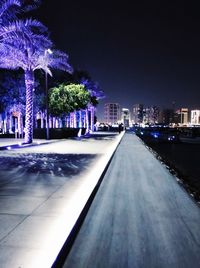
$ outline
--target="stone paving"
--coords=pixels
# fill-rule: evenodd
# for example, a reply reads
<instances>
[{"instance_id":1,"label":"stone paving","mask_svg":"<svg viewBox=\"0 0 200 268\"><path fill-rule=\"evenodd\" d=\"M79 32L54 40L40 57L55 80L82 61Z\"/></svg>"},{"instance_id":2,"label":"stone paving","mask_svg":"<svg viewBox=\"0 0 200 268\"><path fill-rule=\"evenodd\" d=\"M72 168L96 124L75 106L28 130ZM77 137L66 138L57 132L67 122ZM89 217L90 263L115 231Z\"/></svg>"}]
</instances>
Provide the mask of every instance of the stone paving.
<instances>
[{"instance_id":1,"label":"stone paving","mask_svg":"<svg viewBox=\"0 0 200 268\"><path fill-rule=\"evenodd\" d=\"M29 268L36 267L47 268L51 267L60 250L70 233L81 212L91 193L96 185L108 162L112 156L124 133L119 134L115 133L94 133L89 137L61 140L34 140L34 146L22 146L22 148L12 148L12 144L17 144L23 140L0 139L0 147L9 146L11 148L0 151L0 163L1 167L0 174L0 267L7 268Z\"/></svg>"}]
</instances>

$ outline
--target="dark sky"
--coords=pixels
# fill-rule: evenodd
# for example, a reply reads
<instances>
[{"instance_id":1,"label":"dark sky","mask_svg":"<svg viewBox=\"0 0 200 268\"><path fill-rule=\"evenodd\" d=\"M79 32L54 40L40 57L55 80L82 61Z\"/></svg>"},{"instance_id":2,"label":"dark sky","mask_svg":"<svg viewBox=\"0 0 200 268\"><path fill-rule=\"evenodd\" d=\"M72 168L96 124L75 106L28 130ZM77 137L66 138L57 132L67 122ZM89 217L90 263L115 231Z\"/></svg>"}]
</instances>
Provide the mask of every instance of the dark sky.
<instances>
[{"instance_id":1,"label":"dark sky","mask_svg":"<svg viewBox=\"0 0 200 268\"><path fill-rule=\"evenodd\" d=\"M176 108L184 107L195 108L200 108L200 10L194 1L141 1L121 1L117 3L113 1L72 1L61 0L55 1L43 0L40 7L34 15L48 27L56 47L69 55L69 61L74 68L87 70L94 81L97 81L106 94L106 99L102 100L99 105L97 115L101 116L103 104L107 102L119 102L123 107L130 108L136 103L142 103L146 106L151 105L171 108L174 100Z\"/></svg>"}]
</instances>

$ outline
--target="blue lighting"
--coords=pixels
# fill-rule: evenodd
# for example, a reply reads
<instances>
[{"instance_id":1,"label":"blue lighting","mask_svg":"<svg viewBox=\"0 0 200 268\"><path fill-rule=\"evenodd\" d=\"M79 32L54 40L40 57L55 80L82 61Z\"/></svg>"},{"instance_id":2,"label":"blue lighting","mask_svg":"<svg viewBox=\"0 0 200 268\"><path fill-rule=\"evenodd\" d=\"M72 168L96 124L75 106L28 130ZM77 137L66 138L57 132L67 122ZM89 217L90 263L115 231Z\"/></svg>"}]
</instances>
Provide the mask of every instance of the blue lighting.
<instances>
[{"instance_id":1,"label":"blue lighting","mask_svg":"<svg viewBox=\"0 0 200 268\"><path fill-rule=\"evenodd\" d=\"M155 138L159 138L160 134L159 132L151 132L151 135Z\"/></svg>"}]
</instances>

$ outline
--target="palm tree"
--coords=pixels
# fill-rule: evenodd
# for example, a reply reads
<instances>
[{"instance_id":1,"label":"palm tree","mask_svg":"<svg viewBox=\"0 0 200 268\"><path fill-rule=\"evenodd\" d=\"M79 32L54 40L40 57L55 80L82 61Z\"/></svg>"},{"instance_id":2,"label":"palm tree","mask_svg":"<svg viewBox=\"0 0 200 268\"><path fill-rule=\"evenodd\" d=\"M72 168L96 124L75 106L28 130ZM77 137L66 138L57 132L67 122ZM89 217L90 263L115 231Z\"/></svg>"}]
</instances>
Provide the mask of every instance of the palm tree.
<instances>
[{"instance_id":1,"label":"palm tree","mask_svg":"<svg viewBox=\"0 0 200 268\"><path fill-rule=\"evenodd\" d=\"M44 70L46 74L52 75L51 68L58 69L69 72L72 72L72 67L68 63L68 55L63 52L56 50L51 49L53 53L51 54L46 53L47 45L52 46L52 45L48 38L44 35L36 35L34 40L31 44L28 40L22 40L20 39L14 40L10 43L6 43L0 44L0 68L14 69L23 68L25 76L26 98L26 109L25 132L25 143L32 143L33 131L33 102L34 80L34 71L38 69Z\"/></svg>"},{"instance_id":2,"label":"palm tree","mask_svg":"<svg viewBox=\"0 0 200 268\"><path fill-rule=\"evenodd\" d=\"M19 15L24 12L26 12L35 8L40 4L40 0L33 0L28 3L23 0L0 0L0 42L1 42L8 38L16 37L17 34L19 38L20 34L24 36L24 31L25 31L30 27L37 26L36 24L39 23L35 20L28 20L24 21L19 19ZM22 30L23 27L23 32Z\"/></svg>"},{"instance_id":3,"label":"palm tree","mask_svg":"<svg viewBox=\"0 0 200 268\"><path fill-rule=\"evenodd\" d=\"M55 49L51 55L45 52L52 47L52 43L48 37L48 33L47 29L43 24L36 20L29 19L23 20L17 20L17 14L19 11L18 7L27 8L31 8L31 6L24 6L22 1L14 0L0 0L1 7L0 10L0 68L11 69L17 69L21 68L24 69L26 93L26 109L25 132L25 143L32 143L33 133L33 102L34 80L34 71L38 69L43 69L46 73L52 75L51 68L55 68L70 72L72 72L72 68L68 63L68 55ZM40 1L34 0L35 4ZM10 9L14 11L10 13Z\"/></svg>"},{"instance_id":4,"label":"palm tree","mask_svg":"<svg viewBox=\"0 0 200 268\"><path fill-rule=\"evenodd\" d=\"M5 25L5 23L10 23L11 20L15 20L17 17L17 15L19 7L21 7L22 3L20 0L0 0L0 19L1 17L0 23L1 27L3 25Z\"/></svg>"},{"instance_id":5,"label":"palm tree","mask_svg":"<svg viewBox=\"0 0 200 268\"><path fill-rule=\"evenodd\" d=\"M99 100L105 98L104 92L103 92L98 83L91 80L92 79L87 79L83 77L82 76L80 83L83 84L90 94L90 101L85 111L86 122L87 128L86 132L90 131L89 130L89 126L92 131L94 131L95 110L95 108L99 102ZM90 112L90 124L89 121L89 110Z\"/></svg>"}]
</instances>

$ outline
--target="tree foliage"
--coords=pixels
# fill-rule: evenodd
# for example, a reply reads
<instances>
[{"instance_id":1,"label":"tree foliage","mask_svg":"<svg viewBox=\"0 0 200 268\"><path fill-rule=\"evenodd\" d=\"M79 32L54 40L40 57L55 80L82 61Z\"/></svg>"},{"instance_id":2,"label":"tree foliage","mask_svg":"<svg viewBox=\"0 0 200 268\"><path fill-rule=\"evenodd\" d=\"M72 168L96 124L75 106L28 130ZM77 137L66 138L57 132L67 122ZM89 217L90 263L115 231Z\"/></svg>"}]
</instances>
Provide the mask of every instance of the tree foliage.
<instances>
[{"instance_id":1,"label":"tree foliage","mask_svg":"<svg viewBox=\"0 0 200 268\"><path fill-rule=\"evenodd\" d=\"M99 104L99 99L101 99L105 97L104 93L97 82L95 82L90 79L86 79L82 78L81 80L81 84L83 84L90 94L90 102L93 106L97 106L98 102Z\"/></svg>"},{"instance_id":2,"label":"tree foliage","mask_svg":"<svg viewBox=\"0 0 200 268\"><path fill-rule=\"evenodd\" d=\"M0 75L0 113L2 112L9 111L14 109L16 111L20 110L24 116L25 112L26 98L25 99L26 93L26 91L24 77L23 73L18 71L16 72L11 71L7 70L1 70ZM44 110L45 108L45 96L42 83L44 79L39 73L36 80L35 79L34 104L34 113L36 113L40 110Z\"/></svg>"},{"instance_id":3,"label":"tree foliage","mask_svg":"<svg viewBox=\"0 0 200 268\"><path fill-rule=\"evenodd\" d=\"M51 113L58 116L66 115L70 112L86 108L88 103L90 100L90 95L88 91L86 90L84 85L78 84L61 84L57 87L55 87L50 90L49 105Z\"/></svg>"},{"instance_id":4,"label":"tree foliage","mask_svg":"<svg viewBox=\"0 0 200 268\"><path fill-rule=\"evenodd\" d=\"M105 98L105 95L103 91L99 85L98 82L92 80L92 79L88 72L84 70L74 70L73 74L71 77L71 81L73 81L73 83L79 84L83 84L90 94L90 101L89 103L94 106L98 106L97 105L99 102L99 100Z\"/></svg>"},{"instance_id":5,"label":"tree foliage","mask_svg":"<svg viewBox=\"0 0 200 268\"><path fill-rule=\"evenodd\" d=\"M23 77L21 73L12 72L12 73L8 71L5 71L0 73L0 100L2 111L2 112L9 111L12 109L23 111L25 110L25 86Z\"/></svg>"}]
</instances>

